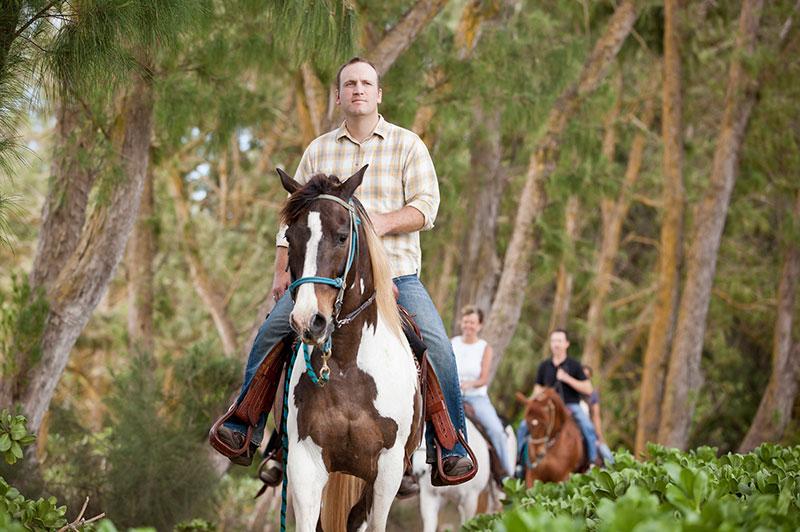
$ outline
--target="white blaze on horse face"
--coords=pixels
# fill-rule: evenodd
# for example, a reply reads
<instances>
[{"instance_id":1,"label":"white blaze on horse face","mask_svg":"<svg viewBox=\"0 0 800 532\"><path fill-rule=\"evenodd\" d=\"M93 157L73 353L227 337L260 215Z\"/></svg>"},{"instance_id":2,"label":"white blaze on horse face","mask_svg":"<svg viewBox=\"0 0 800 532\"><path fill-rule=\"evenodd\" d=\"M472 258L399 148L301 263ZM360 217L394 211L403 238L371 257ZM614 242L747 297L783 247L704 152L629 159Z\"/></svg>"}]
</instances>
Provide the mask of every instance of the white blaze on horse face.
<instances>
[{"instance_id":1,"label":"white blaze on horse face","mask_svg":"<svg viewBox=\"0 0 800 532\"><path fill-rule=\"evenodd\" d=\"M294 307L290 318L301 330L307 328L311 318L318 312L318 305L316 297L314 283L307 283L299 286ZM312 211L308 213L307 225L310 231L310 235L306 245L306 253L301 277L312 277L317 275L317 260L320 242L322 238L322 229L320 213Z\"/></svg>"}]
</instances>

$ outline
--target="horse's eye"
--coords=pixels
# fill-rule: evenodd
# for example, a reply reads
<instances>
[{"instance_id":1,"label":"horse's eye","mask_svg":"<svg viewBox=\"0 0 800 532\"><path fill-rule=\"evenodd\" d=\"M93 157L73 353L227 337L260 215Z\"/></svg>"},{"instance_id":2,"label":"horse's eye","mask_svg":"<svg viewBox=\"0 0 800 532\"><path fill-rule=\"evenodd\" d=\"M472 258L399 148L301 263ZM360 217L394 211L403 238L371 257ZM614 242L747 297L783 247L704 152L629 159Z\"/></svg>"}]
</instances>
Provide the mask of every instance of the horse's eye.
<instances>
[{"instance_id":1,"label":"horse's eye","mask_svg":"<svg viewBox=\"0 0 800 532\"><path fill-rule=\"evenodd\" d=\"M344 244L347 240L348 236L347 233L339 233L337 236L337 243L341 245L342 244Z\"/></svg>"}]
</instances>

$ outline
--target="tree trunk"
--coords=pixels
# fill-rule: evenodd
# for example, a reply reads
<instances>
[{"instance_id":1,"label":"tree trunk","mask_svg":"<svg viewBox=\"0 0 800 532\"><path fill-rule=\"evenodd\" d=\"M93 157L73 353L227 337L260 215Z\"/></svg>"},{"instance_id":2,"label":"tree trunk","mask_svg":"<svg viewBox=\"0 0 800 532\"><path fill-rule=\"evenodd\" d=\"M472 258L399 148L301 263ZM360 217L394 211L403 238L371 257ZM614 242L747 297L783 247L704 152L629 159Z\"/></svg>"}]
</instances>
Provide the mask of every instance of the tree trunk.
<instances>
[{"instance_id":1,"label":"tree trunk","mask_svg":"<svg viewBox=\"0 0 800 532\"><path fill-rule=\"evenodd\" d=\"M43 207L41 229L33 264L29 277L29 281L33 294L38 294L39 289L45 292L51 287L63 266L78 245L84 224L89 194L97 173L85 162L92 149L94 132L87 125L76 103L61 99L57 104L53 162L51 166L52 175L50 185ZM28 353L18 352L13 355L12 371L0 382L0 405L9 405L18 400L24 376L31 364Z\"/></svg>"},{"instance_id":2,"label":"tree trunk","mask_svg":"<svg viewBox=\"0 0 800 532\"><path fill-rule=\"evenodd\" d=\"M500 270L500 260L496 250L497 222L502 196L507 184L501 165L500 112L496 109L486 112L479 104L473 108L475 124L470 144L471 148L470 174L468 180L471 187L466 219L470 221L470 226L464 237L454 309L453 332L457 332L460 321L459 311L464 305L471 304L477 305L485 313L490 309Z\"/></svg>"},{"instance_id":3,"label":"tree trunk","mask_svg":"<svg viewBox=\"0 0 800 532\"><path fill-rule=\"evenodd\" d=\"M325 132L328 128L324 129L325 107L326 102L323 86L310 64L307 62L300 67L302 88L309 114L309 119L313 130L315 138Z\"/></svg>"},{"instance_id":4,"label":"tree trunk","mask_svg":"<svg viewBox=\"0 0 800 532\"><path fill-rule=\"evenodd\" d=\"M129 92L123 103L119 126L114 135L115 145L119 146L118 152L123 178L109 188L108 198L96 206L87 222L75 251L66 262L48 292L50 309L42 339L42 358L27 374L21 402L31 430L37 431L48 408L55 388L66 365L70 351L105 291L114 271L124 252L125 246L136 219L144 178L148 164L150 139L152 132L153 98L151 81L140 75L135 75Z\"/></svg>"},{"instance_id":5,"label":"tree trunk","mask_svg":"<svg viewBox=\"0 0 800 532\"><path fill-rule=\"evenodd\" d=\"M639 457L645 452L647 442L656 442L660 418L665 370L677 312L683 232L684 194L682 173L683 157L682 91L681 54L680 49L679 0L665 0L665 13L662 110L663 165L664 179L662 220L657 284L658 288L644 359L638 411L635 453Z\"/></svg>"},{"instance_id":6,"label":"tree trunk","mask_svg":"<svg viewBox=\"0 0 800 532\"><path fill-rule=\"evenodd\" d=\"M800 343L792 344L792 324L795 307L797 286L800 275L800 247L796 239L789 239L785 253L777 295L777 313L774 332L771 375L753 422L739 448L739 452L747 453L763 442L776 442L780 440L791 417L792 410L798 389L798 377L800 377ZM798 191L793 214L795 228L800 221L800 191Z\"/></svg>"},{"instance_id":7,"label":"tree trunk","mask_svg":"<svg viewBox=\"0 0 800 532\"><path fill-rule=\"evenodd\" d=\"M380 75L384 75L394 63L399 56L411 45L419 34L447 4L447 0L419 0L383 38L378 44L368 55Z\"/></svg>"},{"instance_id":8,"label":"tree trunk","mask_svg":"<svg viewBox=\"0 0 800 532\"><path fill-rule=\"evenodd\" d=\"M563 252L556 279L556 287L551 318L549 324L548 332L557 328L566 329L568 321L574 278L574 248L579 232L580 199L575 195L571 195L568 199L565 211L565 235L567 243ZM545 342L544 351L546 354L549 347L549 338Z\"/></svg>"},{"instance_id":9,"label":"tree trunk","mask_svg":"<svg viewBox=\"0 0 800 532\"><path fill-rule=\"evenodd\" d=\"M153 285L154 275L153 266L156 250L153 167L149 164L145 176L137 221L130 238L127 249L128 299L128 332L129 348L133 351L140 350L151 353L154 347L153 328L153 304L154 294Z\"/></svg>"},{"instance_id":10,"label":"tree trunk","mask_svg":"<svg viewBox=\"0 0 800 532\"><path fill-rule=\"evenodd\" d=\"M202 262L200 247L194 235L188 204L184 190L183 179L178 169L174 168L170 170L171 191L179 224L179 233L183 255L189 267L190 276L195 290L207 308L211 316L221 340L224 354L229 357L237 356L237 333L234 325L227 312L224 291L217 289L218 284L213 280Z\"/></svg>"},{"instance_id":11,"label":"tree trunk","mask_svg":"<svg viewBox=\"0 0 800 532\"><path fill-rule=\"evenodd\" d=\"M738 158L745 131L755 100L757 82L752 65L745 66L745 62L755 51L763 0L743 0L736 45L733 53L725 102L725 110L714 158L708 189L696 213L692 243L688 254L686 283L682 293L674 342L672 346L659 428L659 442L668 446L685 449L688 443L690 426L701 382L700 363L708 308L715 270L718 250L738 165Z\"/></svg>"},{"instance_id":12,"label":"tree trunk","mask_svg":"<svg viewBox=\"0 0 800 532\"><path fill-rule=\"evenodd\" d=\"M647 133L639 130L633 140L625 174L618 198L615 202L608 198L602 199L602 239L597 261L597 272L594 280L591 300L587 317L587 330L584 350L581 362L596 371L601 367L602 361L603 333L603 313L607 296L610 291L614 272L614 264L618 253L622 226L629 210L633 188L639 177L647 140ZM654 117L654 102L648 95L642 117L642 123L649 129Z\"/></svg>"},{"instance_id":13,"label":"tree trunk","mask_svg":"<svg viewBox=\"0 0 800 532\"><path fill-rule=\"evenodd\" d=\"M29 277L31 286L49 289L63 266L75 249L80 239L85 220L88 198L96 177L96 170L85 162L91 159L95 133L77 103L65 96L57 102L54 156L51 168L52 177L43 208L42 221L35 259Z\"/></svg>"},{"instance_id":14,"label":"tree trunk","mask_svg":"<svg viewBox=\"0 0 800 532\"><path fill-rule=\"evenodd\" d=\"M597 42L591 55L584 66L579 80L568 87L559 97L550 113L543 138L538 142L530 159L526 180L520 199L510 242L504 259L502 275L485 330L485 337L495 350L492 373L494 373L516 328L525 296L531 256L536 246L533 231L534 223L539 219L546 203L545 184L555 169L558 158L561 139L567 123L574 115L582 101L599 86L612 62L631 30L636 17L634 2L627 0L618 5L604 33Z\"/></svg>"}]
</instances>

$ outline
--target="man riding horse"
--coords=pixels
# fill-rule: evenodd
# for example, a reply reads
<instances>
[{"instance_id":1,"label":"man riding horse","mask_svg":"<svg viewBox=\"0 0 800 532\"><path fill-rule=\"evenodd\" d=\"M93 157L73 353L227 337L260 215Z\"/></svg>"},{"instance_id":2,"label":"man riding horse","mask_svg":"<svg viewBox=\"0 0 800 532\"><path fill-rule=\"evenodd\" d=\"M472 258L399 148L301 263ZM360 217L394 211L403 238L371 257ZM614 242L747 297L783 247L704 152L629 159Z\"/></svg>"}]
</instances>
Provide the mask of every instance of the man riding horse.
<instances>
[{"instance_id":1,"label":"man riding horse","mask_svg":"<svg viewBox=\"0 0 800 532\"><path fill-rule=\"evenodd\" d=\"M567 350L570 344L567 336L567 332L563 329L554 329L550 335L550 349L553 357L541 362L538 368L536 380L531 398L537 396L547 387L553 388L558 392L581 431L585 443L589 464L595 464L597 459L596 435L591 421L584 410L580 406L581 395L591 395L593 390L591 382L585 374L579 362L567 356ZM518 453L521 454L522 446L528 439L529 433L527 423L521 422L517 432L518 444ZM520 460L520 464L525 462Z\"/></svg>"},{"instance_id":2,"label":"man riding horse","mask_svg":"<svg viewBox=\"0 0 800 532\"><path fill-rule=\"evenodd\" d=\"M355 57L342 66L337 75L336 104L342 109L345 119L340 127L314 140L304 152L294 178L301 185L311 176L322 173L341 177L349 176L365 165L369 166L357 195L370 217L375 231L381 239L390 260L399 303L414 316L428 349L428 357L440 382L450 422L466 436L464 416L454 355L442 321L420 278L421 254L419 231L433 228L439 204L438 182L433 164L425 144L412 132L387 122L377 111L382 98L379 76L374 66L366 60ZM237 404L243 401L261 364L281 340L293 333L288 320L294 304L287 289L291 277L287 270L288 244L283 226L278 234L272 295L277 304L260 328L249 355L242 388ZM266 417L266 410L254 428L234 416L217 428L216 439L229 449L241 449L250 428L250 447L236 456L225 452L234 463L248 466L262 439ZM465 477L474 467L463 445L459 442L451 449L443 449L441 470L444 474L443 482ZM426 434L428 464L437 460L432 425L428 423ZM412 493L415 488L412 477L405 477L399 495Z\"/></svg>"}]
</instances>

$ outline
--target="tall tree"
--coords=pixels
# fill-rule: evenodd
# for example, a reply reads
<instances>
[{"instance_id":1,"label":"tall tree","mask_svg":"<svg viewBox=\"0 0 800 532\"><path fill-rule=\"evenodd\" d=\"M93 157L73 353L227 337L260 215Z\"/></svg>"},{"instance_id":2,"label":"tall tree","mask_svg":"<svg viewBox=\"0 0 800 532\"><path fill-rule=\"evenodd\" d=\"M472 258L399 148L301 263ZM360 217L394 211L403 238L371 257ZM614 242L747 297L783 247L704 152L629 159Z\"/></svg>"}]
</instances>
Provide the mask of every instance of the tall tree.
<instances>
[{"instance_id":1,"label":"tall tree","mask_svg":"<svg viewBox=\"0 0 800 532\"><path fill-rule=\"evenodd\" d=\"M492 374L493 375L516 328L525 296L531 254L536 247L533 231L535 221L539 219L546 203L545 185L555 169L562 137L568 121L572 118L585 98L598 87L631 30L636 17L635 3L627 0L619 4L585 64L577 81L569 85L558 98L550 112L542 137L534 147L529 163L524 187L522 191L510 241L503 262L503 270L484 334L487 340L495 350Z\"/></svg>"},{"instance_id":2,"label":"tall tree","mask_svg":"<svg viewBox=\"0 0 800 532\"><path fill-rule=\"evenodd\" d=\"M725 222L731 193L738 169L738 159L746 128L756 98L757 80L753 68L745 62L755 54L763 0L743 0L726 92L724 114L717 142L707 190L696 211L691 246L688 253L686 279L681 297L674 340L671 351L662 407L658 441L669 446L685 449L688 443L690 428L696 402L696 395L702 383L700 363L707 315L720 241Z\"/></svg>"},{"instance_id":3,"label":"tall tree","mask_svg":"<svg viewBox=\"0 0 800 532\"><path fill-rule=\"evenodd\" d=\"M776 442L781 438L789 422L800 382L800 342L793 342L792 329L798 283L800 279L800 245L798 241L800 222L800 192L798 190L790 222L791 226L785 248L777 295L777 313L773 336L772 367L769 381L763 395L757 412L747 433L739 447L739 452L747 453L763 442Z\"/></svg>"},{"instance_id":4,"label":"tall tree","mask_svg":"<svg viewBox=\"0 0 800 532\"><path fill-rule=\"evenodd\" d=\"M567 201L564 218L564 231L565 243L556 277L555 295L553 301L553 306L548 331L558 328L566 328L568 320L574 281L574 264L575 242L578 237L580 229L579 219L581 203L577 195L571 194ZM549 348L549 344L546 339L544 348L545 354Z\"/></svg>"},{"instance_id":5,"label":"tall tree","mask_svg":"<svg viewBox=\"0 0 800 532\"><path fill-rule=\"evenodd\" d=\"M154 286L154 264L157 242L155 219L153 164L149 164L144 179L141 201L137 220L128 243L126 254L126 266L128 281L128 338L129 346L133 351L140 350L152 352L154 345L154 320L153 316Z\"/></svg>"},{"instance_id":6,"label":"tall tree","mask_svg":"<svg viewBox=\"0 0 800 532\"><path fill-rule=\"evenodd\" d=\"M37 430L48 407L57 383L67 363L71 349L103 294L124 251L127 240L135 221L149 157L149 149L152 132L153 97L152 85L147 72L135 72L126 95L122 100L119 124L113 134L112 141L118 152L123 178L108 191L108 198L95 208L87 221L76 249L63 266L47 294L51 306L42 338L42 359L23 376L20 398L31 429ZM140 60L141 64L148 65L148 59Z\"/></svg>"},{"instance_id":7,"label":"tall tree","mask_svg":"<svg viewBox=\"0 0 800 532\"><path fill-rule=\"evenodd\" d=\"M584 349L581 362L592 368L600 368L602 364L603 330L604 323L603 315L607 297L610 291L614 272L614 265L618 252L623 223L627 216L634 187L639 178L649 131L638 130L634 137L629 154L628 161L618 198L614 199L606 197L601 200L602 227L601 242L596 261L596 271L587 318L587 330ZM651 95L653 90L645 89L645 101L640 122L643 128L649 128L654 118L654 103Z\"/></svg>"},{"instance_id":8,"label":"tall tree","mask_svg":"<svg viewBox=\"0 0 800 532\"><path fill-rule=\"evenodd\" d=\"M660 419L664 376L674 324L676 319L682 243L684 202L683 175L682 73L680 44L681 40L680 20L681 12L680 0L666 0L664 6L664 39L662 110L662 128L663 150L662 165L664 178L662 215L657 284L658 288L644 356L638 412L635 453L640 456L645 450L647 441L656 441Z\"/></svg>"}]
</instances>

